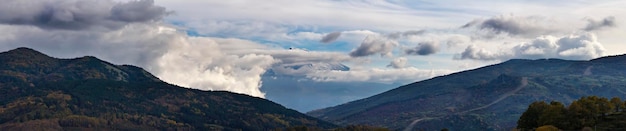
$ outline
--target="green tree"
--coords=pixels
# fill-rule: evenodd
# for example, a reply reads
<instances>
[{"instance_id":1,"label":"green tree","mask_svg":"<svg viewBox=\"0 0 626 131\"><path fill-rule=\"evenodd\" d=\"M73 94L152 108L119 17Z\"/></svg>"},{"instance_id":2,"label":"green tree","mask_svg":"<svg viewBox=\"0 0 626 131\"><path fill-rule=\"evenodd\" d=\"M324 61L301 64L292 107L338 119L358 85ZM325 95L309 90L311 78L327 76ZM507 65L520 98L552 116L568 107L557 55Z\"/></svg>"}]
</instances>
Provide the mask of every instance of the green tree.
<instances>
[{"instance_id":1,"label":"green tree","mask_svg":"<svg viewBox=\"0 0 626 131\"><path fill-rule=\"evenodd\" d=\"M524 130L528 129L532 129L540 126L539 122L538 124L539 118L540 116L549 105L545 102L543 101L539 101L541 102L533 102L533 103L529 105L528 109L523 113L517 123L518 124L517 128L520 129Z\"/></svg>"},{"instance_id":2,"label":"green tree","mask_svg":"<svg viewBox=\"0 0 626 131\"><path fill-rule=\"evenodd\" d=\"M589 119L592 119L589 117L594 115L587 109L583 107L585 106L583 105L578 101L574 101L568 106L567 113L569 125L566 125L567 129L579 129L585 126L592 126L593 124L594 123L590 123Z\"/></svg>"},{"instance_id":3,"label":"green tree","mask_svg":"<svg viewBox=\"0 0 626 131\"><path fill-rule=\"evenodd\" d=\"M552 101L548 107L544 110L543 111L539 117L538 122L540 126L545 125L554 125L558 127L565 127L565 119L566 121L565 114L566 110L564 105L561 103L556 101Z\"/></svg>"},{"instance_id":4,"label":"green tree","mask_svg":"<svg viewBox=\"0 0 626 131\"><path fill-rule=\"evenodd\" d=\"M613 97L612 99L611 97L610 103L614 106L615 112L619 112L621 109L622 111L625 105L624 104L619 97Z\"/></svg>"}]
</instances>

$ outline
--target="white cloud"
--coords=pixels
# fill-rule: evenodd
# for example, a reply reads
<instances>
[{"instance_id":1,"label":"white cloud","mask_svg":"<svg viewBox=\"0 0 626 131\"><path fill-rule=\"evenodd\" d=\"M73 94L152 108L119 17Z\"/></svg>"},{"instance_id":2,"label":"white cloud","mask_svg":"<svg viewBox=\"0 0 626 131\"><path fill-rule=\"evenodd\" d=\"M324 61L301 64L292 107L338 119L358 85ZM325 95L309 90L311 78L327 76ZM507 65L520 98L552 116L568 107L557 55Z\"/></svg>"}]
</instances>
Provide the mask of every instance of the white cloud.
<instances>
[{"instance_id":1,"label":"white cloud","mask_svg":"<svg viewBox=\"0 0 626 131\"><path fill-rule=\"evenodd\" d=\"M406 67L408 68L390 69L386 69L374 68L361 70L339 71L335 70L327 71L322 71L314 72L307 74L307 77L317 81L327 81L342 82L365 81L382 83L386 83L403 82L401 83L409 82L413 82L430 78L447 74L454 72L450 70L427 70L419 69L412 67Z\"/></svg>"},{"instance_id":2,"label":"white cloud","mask_svg":"<svg viewBox=\"0 0 626 131\"><path fill-rule=\"evenodd\" d=\"M462 53L456 55L454 59L463 59L484 60L488 61L493 60L505 60L513 58L535 59L544 58L556 58L572 60L588 60L606 55L606 50L602 44L598 40L594 33L578 33L560 37L546 36L538 37L530 42L517 44L508 50L503 50L492 52L473 45L468 46Z\"/></svg>"},{"instance_id":3,"label":"white cloud","mask_svg":"<svg viewBox=\"0 0 626 131\"><path fill-rule=\"evenodd\" d=\"M170 18L182 21L190 21L221 20L234 22L255 21L262 21L268 23L275 23L281 25L317 25L327 27L339 27L349 30L355 29L394 30L402 30L411 28L430 27L436 26L441 27L448 26L444 23L452 23L444 18L438 17L452 13L426 10L413 10L403 5L385 1L326 1L310 0L294 1L284 0L262 1L242 1L236 2L222 1L189 0L185 1L163 0L157 2L161 5L167 5L167 7L178 12L177 15Z\"/></svg>"},{"instance_id":4,"label":"white cloud","mask_svg":"<svg viewBox=\"0 0 626 131\"><path fill-rule=\"evenodd\" d=\"M584 33L582 34L571 35L563 37L555 42L560 46L557 50L558 56L568 59L586 60L595 58L606 55L605 54L606 49L598 40L595 34L591 33Z\"/></svg>"},{"instance_id":5,"label":"white cloud","mask_svg":"<svg viewBox=\"0 0 626 131\"><path fill-rule=\"evenodd\" d=\"M164 81L187 87L205 90L225 90L264 98L264 93L260 92L260 75L273 64L279 61L269 55L249 53L243 54L232 54L220 47L227 42L220 43L210 38L200 37L189 37L168 27L159 26L150 24L132 24L119 30L106 32L72 31L46 31L35 28L20 26L1 26L0 30L8 34L15 34L15 37L3 39L0 46L5 50L22 46L31 47L57 57L77 57L87 55L95 56L107 61L119 64L130 64L143 67Z\"/></svg>"},{"instance_id":6,"label":"white cloud","mask_svg":"<svg viewBox=\"0 0 626 131\"><path fill-rule=\"evenodd\" d=\"M532 59L547 58L555 58L556 50L559 46L556 42L558 38L551 36L541 36L530 42L526 43L522 43L512 48L513 52L514 50L515 55L519 57Z\"/></svg>"},{"instance_id":7,"label":"white cloud","mask_svg":"<svg viewBox=\"0 0 626 131\"><path fill-rule=\"evenodd\" d=\"M260 75L264 73L268 67L277 62L273 57L268 55L248 54L239 56L237 55L229 55L223 52L219 49L220 44L209 38L193 37L191 38L181 38L175 45L171 45L167 53L157 59L154 66L146 65L153 68L156 75L163 80L186 87L189 87L206 90L224 90L252 95L253 96L264 97L264 93L259 90L260 84Z\"/></svg>"},{"instance_id":8,"label":"white cloud","mask_svg":"<svg viewBox=\"0 0 626 131\"><path fill-rule=\"evenodd\" d=\"M402 68L408 67L407 66L407 60L408 62L407 58L403 57L398 57L400 58L396 58L391 61L389 65L386 66L389 67L397 69Z\"/></svg>"}]
</instances>

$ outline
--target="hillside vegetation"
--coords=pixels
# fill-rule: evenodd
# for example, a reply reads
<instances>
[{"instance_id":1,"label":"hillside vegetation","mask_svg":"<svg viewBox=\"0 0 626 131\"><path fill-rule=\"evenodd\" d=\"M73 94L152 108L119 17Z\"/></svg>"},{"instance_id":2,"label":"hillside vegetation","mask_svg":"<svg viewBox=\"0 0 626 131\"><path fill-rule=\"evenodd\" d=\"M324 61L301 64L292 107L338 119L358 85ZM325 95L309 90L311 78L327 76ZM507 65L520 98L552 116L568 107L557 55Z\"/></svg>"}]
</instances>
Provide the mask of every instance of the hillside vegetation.
<instances>
[{"instance_id":1,"label":"hillside vegetation","mask_svg":"<svg viewBox=\"0 0 626 131\"><path fill-rule=\"evenodd\" d=\"M73 59L57 59L28 48L20 48L6 52L0 53L0 94L0 130L171 130L267 130L278 129L296 126L311 126L323 128L335 128L333 124L313 118L264 99L241 94L221 91L204 91L179 87L161 81L149 73L138 67L126 65L114 65L93 57L84 57Z\"/></svg>"},{"instance_id":2,"label":"hillside vegetation","mask_svg":"<svg viewBox=\"0 0 626 131\"><path fill-rule=\"evenodd\" d=\"M602 97L593 96L589 96L574 101L566 107L562 102L554 101L547 103L543 101L534 102L528 106L528 108L522 115L518 121L517 128L521 130L532 130L540 127L549 125L564 130L580 130L586 127L602 130L626 130L624 126L626 123L625 102L618 97L614 97L610 99Z\"/></svg>"},{"instance_id":3,"label":"hillside vegetation","mask_svg":"<svg viewBox=\"0 0 626 131\"><path fill-rule=\"evenodd\" d=\"M604 57L587 61L574 61L555 59L548 59L528 60L514 59L497 64L451 74L409 84L366 98L350 102L333 107L311 111L307 114L342 125L363 124L384 127L397 130L413 130L417 129L436 130L447 128L451 130L510 130L516 128L517 121L530 103L537 101L559 101L570 102L582 97L593 95L603 97L612 97L617 96L623 99L626 94L626 55Z\"/></svg>"}]
</instances>

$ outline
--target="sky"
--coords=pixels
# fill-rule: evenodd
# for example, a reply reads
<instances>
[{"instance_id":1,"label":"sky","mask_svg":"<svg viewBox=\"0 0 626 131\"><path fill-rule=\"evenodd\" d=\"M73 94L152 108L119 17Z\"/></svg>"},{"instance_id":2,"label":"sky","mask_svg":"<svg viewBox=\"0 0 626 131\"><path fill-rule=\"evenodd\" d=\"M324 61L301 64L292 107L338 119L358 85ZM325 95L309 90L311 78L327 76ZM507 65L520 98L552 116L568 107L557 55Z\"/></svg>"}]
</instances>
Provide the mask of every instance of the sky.
<instances>
[{"instance_id":1,"label":"sky","mask_svg":"<svg viewBox=\"0 0 626 131\"><path fill-rule=\"evenodd\" d=\"M0 0L0 46L0 50L5 51L20 47L29 47L58 58L72 58L89 55L117 64L130 64L140 66L167 82L185 87L206 90L225 90L268 99L303 112L339 104L373 95L401 85L451 73L502 62L511 59L532 59L555 58L573 60L587 60L609 55L626 54L625 35L626 1L600 0L595 1L577 0L495 0L473 1L447 0L432 1L412 0L181 0Z\"/></svg>"}]
</instances>

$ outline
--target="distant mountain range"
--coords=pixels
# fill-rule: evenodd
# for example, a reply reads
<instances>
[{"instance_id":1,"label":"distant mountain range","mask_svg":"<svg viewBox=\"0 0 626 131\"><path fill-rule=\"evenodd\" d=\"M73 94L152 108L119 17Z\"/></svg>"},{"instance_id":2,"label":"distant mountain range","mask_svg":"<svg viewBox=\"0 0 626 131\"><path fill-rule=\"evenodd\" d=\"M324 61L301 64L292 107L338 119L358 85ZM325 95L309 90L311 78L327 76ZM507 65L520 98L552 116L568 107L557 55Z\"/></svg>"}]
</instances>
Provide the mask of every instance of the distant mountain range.
<instances>
[{"instance_id":1,"label":"distant mountain range","mask_svg":"<svg viewBox=\"0 0 626 131\"><path fill-rule=\"evenodd\" d=\"M418 129L435 130L446 128L453 130L510 130L515 128L517 120L530 103L537 101L550 101L554 100L568 103L584 96L594 95L605 97L616 97L626 98L626 55L619 55L599 58L587 61L575 61L555 59L547 59L529 60L513 59L505 62L476 69L451 74L409 84L366 98L327 108L311 111L306 114L341 125L362 124L385 127L398 130L414 130Z\"/></svg>"},{"instance_id":2,"label":"distant mountain range","mask_svg":"<svg viewBox=\"0 0 626 131\"><path fill-rule=\"evenodd\" d=\"M356 81L348 82L324 81L319 81L306 77L307 73L325 71L350 71L350 67L347 66L340 63L297 63L291 64L280 65L272 68L262 75L262 85L261 90L266 94L266 98L273 101L281 104L287 107L295 109L302 112L310 111L316 109L333 106L374 95L378 93L386 91L404 84L392 83L391 84L371 82L360 82Z\"/></svg>"},{"instance_id":3,"label":"distant mountain range","mask_svg":"<svg viewBox=\"0 0 626 131\"><path fill-rule=\"evenodd\" d=\"M0 53L0 98L0 130L139 130L267 130L297 126L305 126L327 128L337 127L335 125L300 113L264 99L241 94L221 91L203 91L185 88L165 83L139 67L127 65L115 65L90 56L71 59L57 59L28 48L19 48L14 50Z\"/></svg>"}]
</instances>

